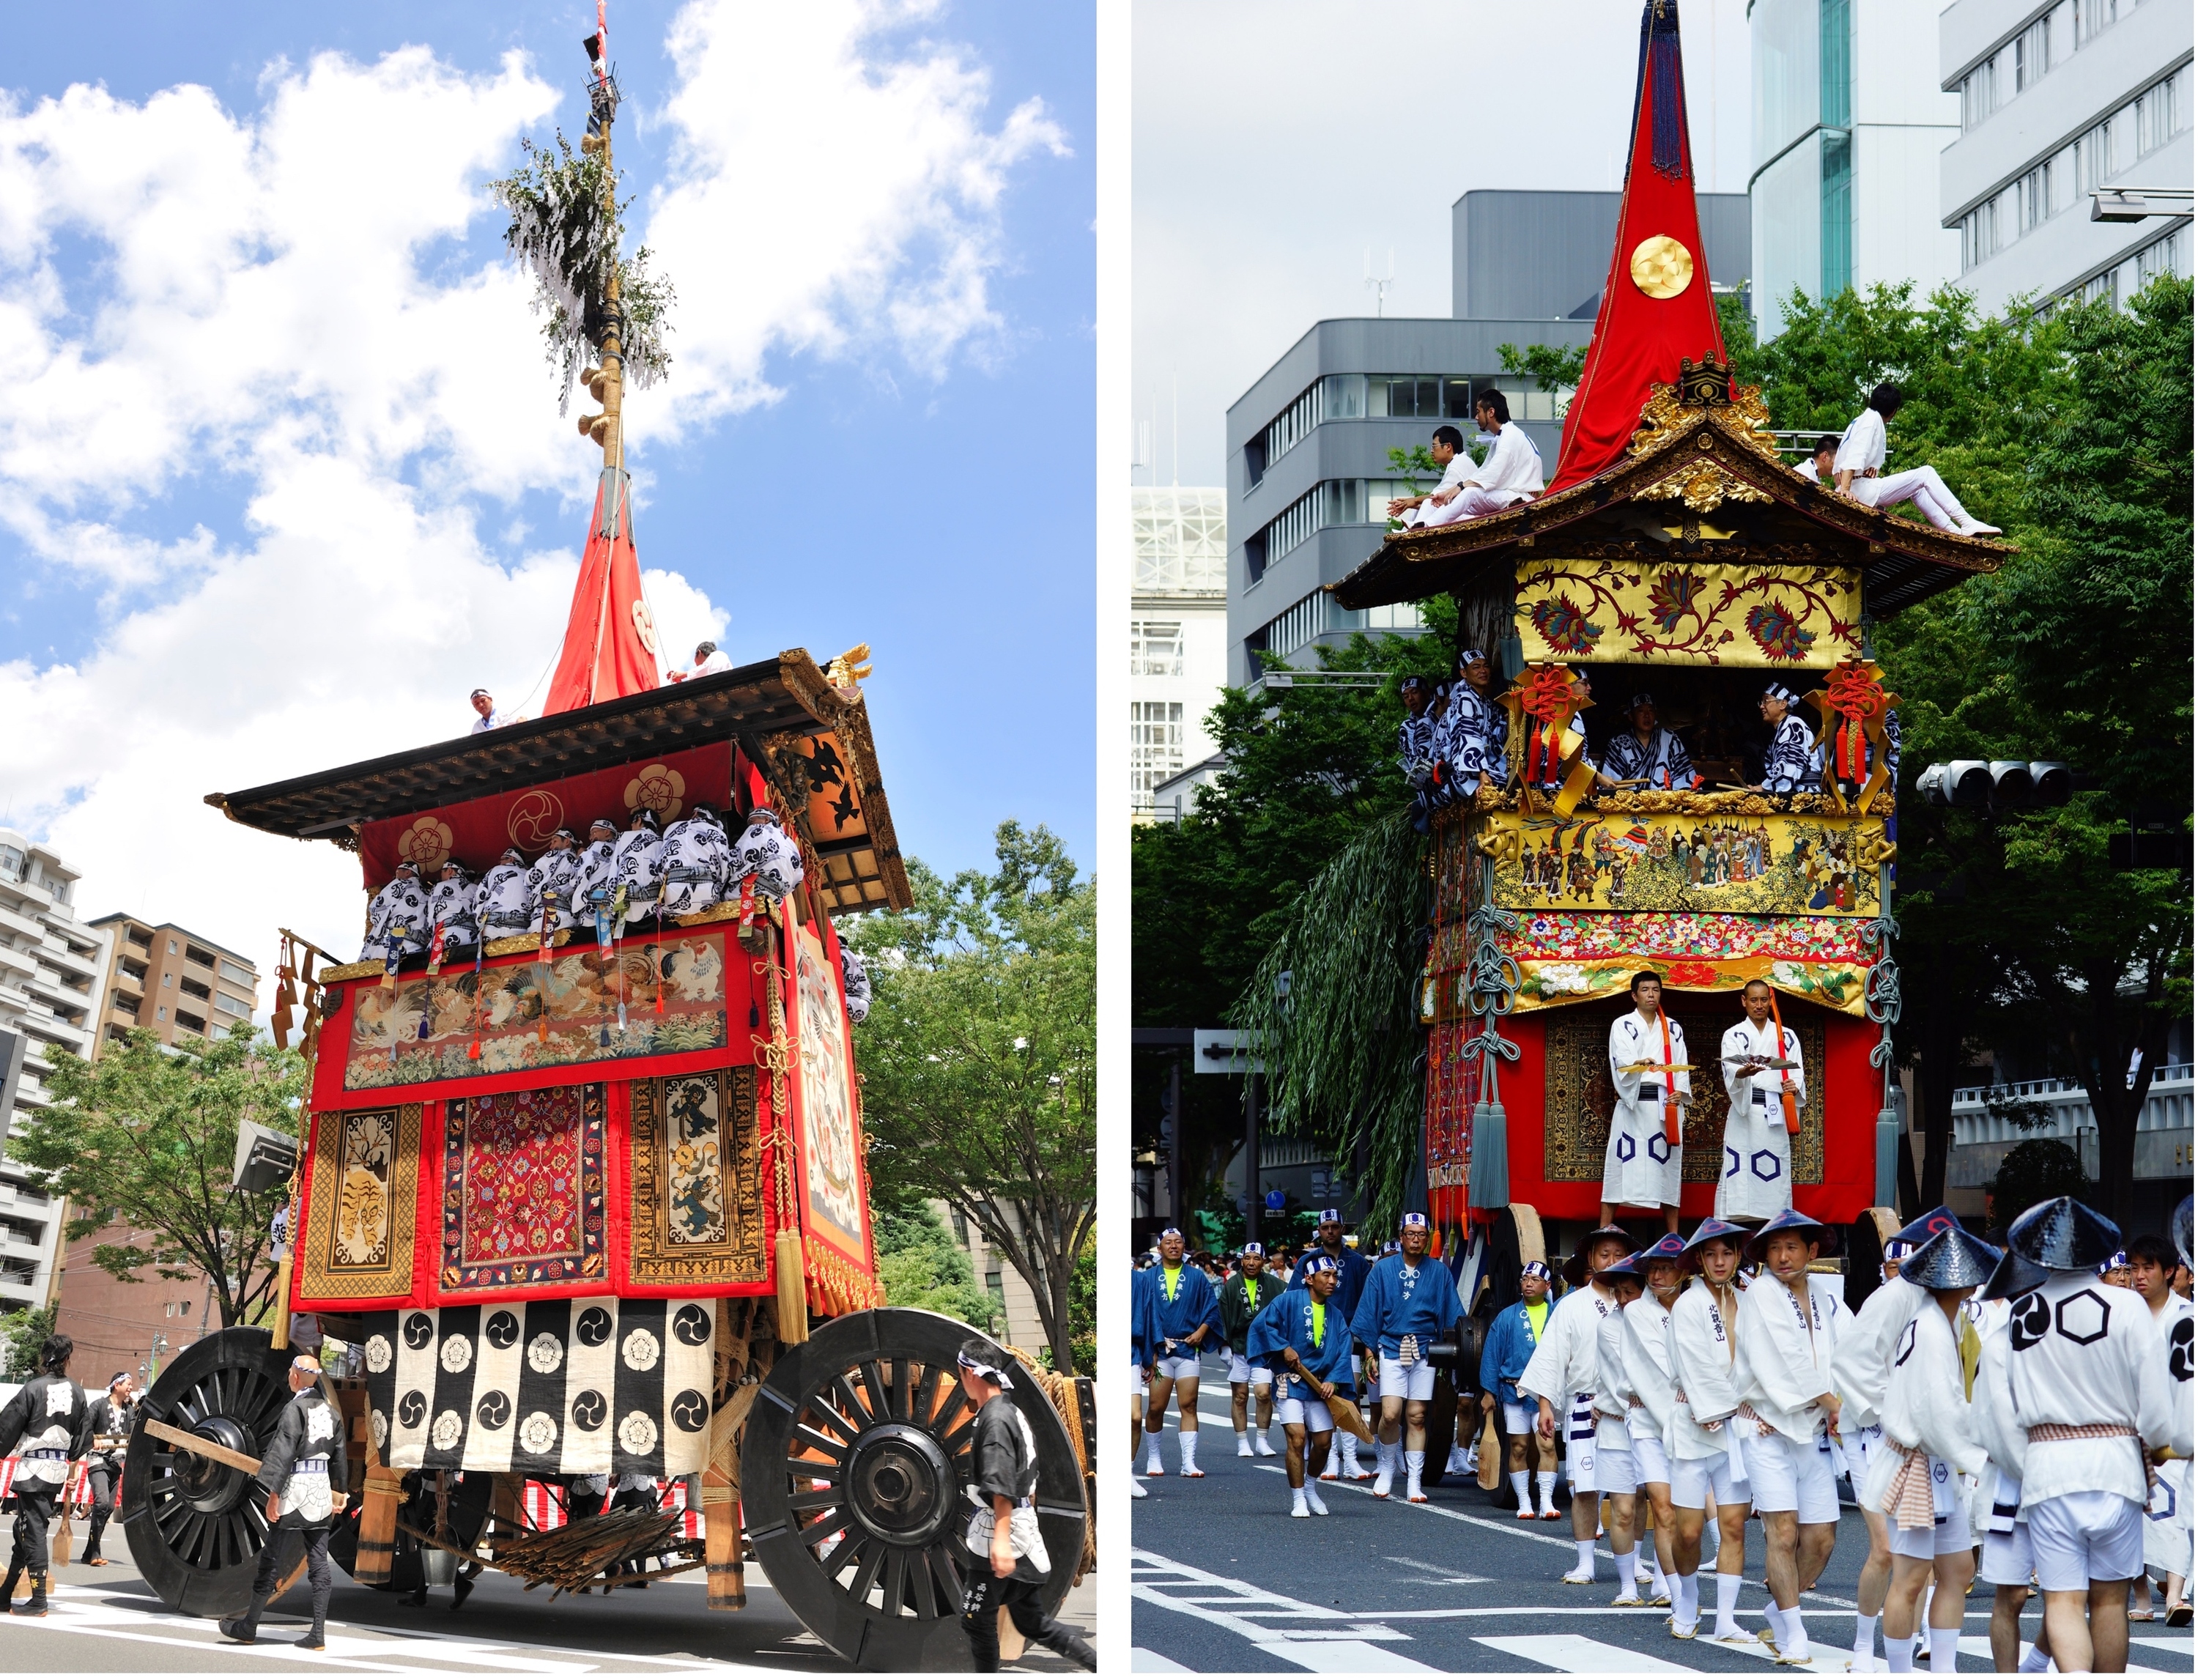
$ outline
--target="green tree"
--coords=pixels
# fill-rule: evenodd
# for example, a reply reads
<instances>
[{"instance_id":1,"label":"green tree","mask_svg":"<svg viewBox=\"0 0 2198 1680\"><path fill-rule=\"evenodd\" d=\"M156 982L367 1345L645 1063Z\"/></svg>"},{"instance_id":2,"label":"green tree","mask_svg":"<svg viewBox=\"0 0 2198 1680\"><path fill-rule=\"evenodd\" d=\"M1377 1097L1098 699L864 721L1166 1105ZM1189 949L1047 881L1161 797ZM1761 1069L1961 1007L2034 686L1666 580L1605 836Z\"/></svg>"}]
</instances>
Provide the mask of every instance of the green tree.
<instances>
[{"instance_id":1,"label":"green tree","mask_svg":"<svg viewBox=\"0 0 2198 1680\"><path fill-rule=\"evenodd\" d=\"M957 1318L990 1334L997 1333L1004 1320L1001 1299L978 1284L968 1252L957 1243L929 1202L917 1201L904 1212L881 1207L877 1212L876 1243L881 1281L889 1305L919 1308Z\"/></svg>"},{"instance_id":2,"label":"green tree","mask_svg":"<svg viewBox=\"0 0 2198 1680\"><path fill-rule=\"evenodd\" d=\"M0 1381L22 1382L38 1374L38 1354L45 1339L55 1332L60 1307L57 1302L42 1308L23 1309L0 1317Z\"/></svg>"},{"instance_id":3,"label":"green tree","mask_svg":"<svg viewBox=\"0 0 2198 1680\"><path fill-rule=\"evenodd\" d=\"M2030 1138L2015 1144L2008 1150L1986 1188L1992 1221L2003 1228L2032 1206L2062 1195L2083 1198L2093 1193L2076 1154L2066 1142L2056 1138Z\"/></svg>"},{"instance_id":4,"label":"green tree","mask_svg":"<svg viewBox=\"0 0 2198 1680\"><path fill-rule=\"evenodd\" d=\"M960 1211L1029 1284L1057 1368L1073 1374L1074 1275L1096 1213L1096 890L1049 831L1006 822L996 832L996 871L966 871L948 881L910 859L916 906L907 913L869 917L850 931L851 942L869 960L875 996L861 1040L871 1178L891 1197L936 1199Z\"/></svg>"},{"instance_id":5,"label":"green tree","mask_svg":"<svg viewBox=\"0 0 2198 1680\"><path fill-rule=\"evenodd\" d=\"M1496 347L1503 370L1512 376L1532 379L1539 391L1550 393L1577 388L1585 366L1586 346L1528 345L1523 350L1508 341Z\"/></svg>"},{"instance_id":6,"label":"green tree","mask_svg":"<svg viewBox=\"0 0 2198 1680\"><path fill-rule=\"evenodd\" d=\"M256 1322L274 1302L271 1224L288 1193L282 1188L247 1195L230 1187L240 1121L293 1133L307 1073L300 1054L279 1049L241 1022L228 1035L196 1045L162 1046L151 1032L137 1029L92 1063L57 1050L49 1083L57 1099L9 1142L14 1157L38 1172L75 1210L65 1229L72 1241L116 1224L137 1235L137 1243L100 1243L92 1251L92 1263L121 1282L137 1282L143 1268L171 1282L205 1279L212 1286L224 1327Z\"/></svg>"}]
</instances>

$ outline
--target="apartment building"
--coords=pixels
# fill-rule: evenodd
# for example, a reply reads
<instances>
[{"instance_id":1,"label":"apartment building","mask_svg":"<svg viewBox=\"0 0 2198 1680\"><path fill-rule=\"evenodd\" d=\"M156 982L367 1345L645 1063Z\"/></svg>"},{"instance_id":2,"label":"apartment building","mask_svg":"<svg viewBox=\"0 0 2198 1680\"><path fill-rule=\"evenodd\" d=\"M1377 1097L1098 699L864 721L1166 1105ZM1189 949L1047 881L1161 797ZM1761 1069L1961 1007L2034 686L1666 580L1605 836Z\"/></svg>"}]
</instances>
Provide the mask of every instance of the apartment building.
<instances>
[{"instance_id":1,"label":"apartment building","mask_svg":"<svg viewBox=\"0 0 2198 1680\"><path fill-rule=\"evenodd\" d=\"M236 1021L251 1020L257 1003L258 970L251 961L183 927L117 913L98 918L92 925L108 933L111 943L110 978L98 1033L102 1041L119 1041L132 1026L151 1030L166 1044L224 1035Z\"/></svg>"}]
</instances>

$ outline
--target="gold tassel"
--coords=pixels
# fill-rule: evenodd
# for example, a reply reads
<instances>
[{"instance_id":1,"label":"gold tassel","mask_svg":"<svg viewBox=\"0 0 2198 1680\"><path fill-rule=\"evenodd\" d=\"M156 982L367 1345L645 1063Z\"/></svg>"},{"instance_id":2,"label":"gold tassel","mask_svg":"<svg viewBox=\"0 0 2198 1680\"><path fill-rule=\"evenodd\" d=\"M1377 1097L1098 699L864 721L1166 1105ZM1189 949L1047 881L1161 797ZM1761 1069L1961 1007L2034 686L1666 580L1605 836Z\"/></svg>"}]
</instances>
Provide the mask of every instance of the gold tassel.
<instances>
[{"instance_id":1,"label":"gold tassel","mask_svg":"<svg viewBox=\"0 0 2198 1680\"><path fill-rule=\"evenodd\" d=\"M774 1243L774 1265L776 1273L779 1342L786 1346L807 1341L809 1330L802 1244L799 1232L790 1229L780 1230Z\"/></svg>"}]
</instances>

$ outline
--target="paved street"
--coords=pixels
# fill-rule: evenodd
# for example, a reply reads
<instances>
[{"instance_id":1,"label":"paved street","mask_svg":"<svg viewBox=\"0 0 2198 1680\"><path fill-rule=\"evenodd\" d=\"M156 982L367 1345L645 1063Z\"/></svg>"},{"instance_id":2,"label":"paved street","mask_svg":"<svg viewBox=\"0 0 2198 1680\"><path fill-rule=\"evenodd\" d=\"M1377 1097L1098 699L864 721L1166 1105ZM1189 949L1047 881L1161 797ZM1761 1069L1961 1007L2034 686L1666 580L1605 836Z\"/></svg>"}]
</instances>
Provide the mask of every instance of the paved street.
<instances>
[{"instance_id":1,"label":"paved street","mask_svg":"<svg viewBox=\"0 0 2198 1680\"><path fill-rule=\"evenodd\" d=\"M1293 1521L1280 1459L1237 1459L1223 1369L1209 1360L1201 1396L1202 1480L1143 1480L1149 1497L1133 1502L1133 1671L1381 1672L1462 1671L1773 1671L1770 1651L1672 1640L1662 1609L1614 1610L1614 1566L1604 1550L1594 1588L1560 1585L1574 1557L1568 1523L1520 1523L1475 1485L1432 1489L1428 1506L1375 1502L1364 1485L1323 1484L1331 1517ZM1803 1598L1818 1672L1844 1672L1852 1637L1854 1584L1867 1549L1864 1524L1850 1508L1843 1515L1835 1555L1815 1592ZM2132 1627L2131 1669L2192 1672L2192 1638L2156 1623ZM1989 1672L1989 1591L1971 1594L1960 1667ZM1764 1627L1759 1526L1752 1526L1740 1620L1751 1631ZM1165 1462L1177 1463L1172 1411Z\"/></svg>"},{"instance_id":2,"label":"paved street","mask_svg":"<svg viewBox=\"0 0 2198 1680\"><path fill-rule=\"evenodd\" d=\"M223 1640L211 1622L173 1614L153 1596L123 1552L104 1570L73 1565L60 1572L51 1614L40 1621L13 1617L1 1633L0 1671L20 1673L302 1672L329 1669L398 1674L565 1676L625 1674L664 1677L743 1669L836 1673L846 1668L787 1611L756 1568L747 1571L748 1607L733 1614L705 1610L702 1586L676 1580L606 1598L563 1596L550 1603L544 1589L529 1593L511 1578L486 1573L462 1612L452 1613L448 1590L433 1590L427 1607L413 1610L337 1572L324 1653L301 1653L291 1648L311 1619L303 1583L268 1612L257 1644L242 1648ZM1089 1578L1067 1600L1067 1618L1095 1638L1096 1585ZM1036 1647L1015 1668L1031 1672L1079 1672Z\"/></svg>"}]
</instances>

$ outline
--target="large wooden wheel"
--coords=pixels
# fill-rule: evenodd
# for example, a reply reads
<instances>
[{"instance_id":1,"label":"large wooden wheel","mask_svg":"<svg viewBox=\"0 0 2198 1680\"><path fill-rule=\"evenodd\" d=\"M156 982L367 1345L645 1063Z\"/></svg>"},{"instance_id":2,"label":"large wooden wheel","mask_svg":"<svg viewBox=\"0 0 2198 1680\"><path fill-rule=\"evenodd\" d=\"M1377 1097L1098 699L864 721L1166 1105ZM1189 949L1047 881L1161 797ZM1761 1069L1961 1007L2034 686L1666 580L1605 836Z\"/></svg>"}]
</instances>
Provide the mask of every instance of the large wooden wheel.
<instances>
[{"instance_id":1,"label":"large wooden wheel","mask_svg":"<svg viewBox=\"0 0 2198 1680\"><path fill-rule=\"evenodd\" d=\"M234 1451L257 1457L265 1452L290 1392L287 1381L292 1354L273 1349L265 1328L227 1328L191 1345L161 1374L142 1408L127 1450L120 1505L124 1531L133 1558L146 1580L170 1607L192 1616L229 1617L247 1610L261 1550L270 1537L265 1514L266 1492L248 1473L153 1438L142 1426L147 1420L165 1422Z\"/></svg>"},{"instance_id":2,"label":"large wooden wheel","mask_svg":"<svg viewBox=\"0 0 2198 1680\"><path fill-rule=\"evenodd\" d=\"M973 1414L959 1386L956 1353L972 1333L966 1324L927 1311L892 1308L835 1317L807 1342L782 1349L744 1425L741 1493L750 1542L766 1576L795 1615L841 1659L873 1671L966 1669L969 1648L959 1625L964 1553L959 1543L974 1509L967 1496ZM1035 1502L1052 1569L1045 1602L1050 1609L1065 1596L1082 1553L1085 1511L1079 1460L1059 1414L1027 1375L1020 1373L1008 1397L1021 1409L1037 1443L1040 1473Z\"/></svg>"}]
</instances>

